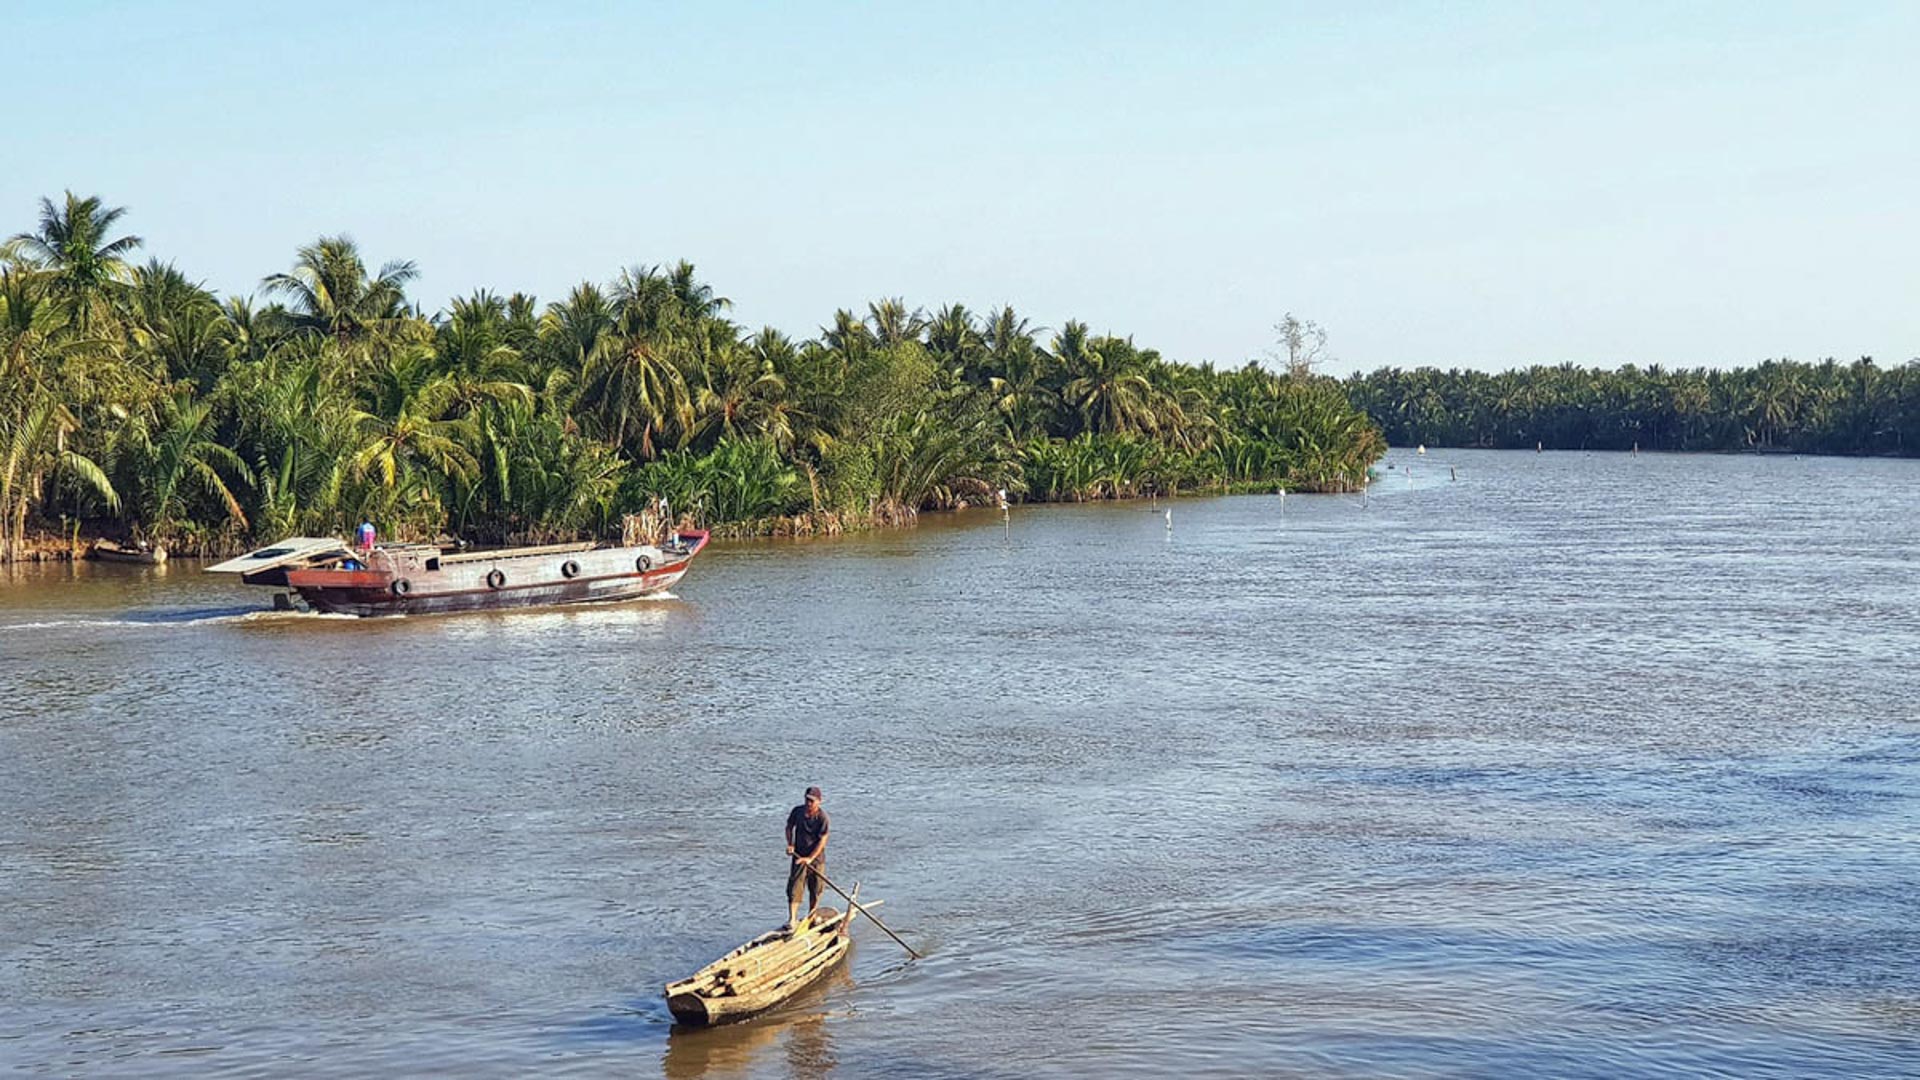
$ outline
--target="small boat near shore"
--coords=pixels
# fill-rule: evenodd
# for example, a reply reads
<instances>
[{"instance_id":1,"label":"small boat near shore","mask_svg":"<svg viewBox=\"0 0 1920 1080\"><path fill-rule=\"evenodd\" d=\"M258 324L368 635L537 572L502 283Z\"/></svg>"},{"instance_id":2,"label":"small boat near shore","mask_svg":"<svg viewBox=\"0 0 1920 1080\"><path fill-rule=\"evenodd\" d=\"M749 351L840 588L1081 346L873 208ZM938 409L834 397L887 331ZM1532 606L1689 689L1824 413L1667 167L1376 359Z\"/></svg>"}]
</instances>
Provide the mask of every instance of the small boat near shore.
<instances>
[{"instance_id":1,"label":"small boat near shore","mask_svg":"<svg viewBox=\"0 0 1920 1080\"><path fill-rule=\"evenodd\" d=\"M163 565L168 558L164 546L150 547L144 543L133 545L125 545L112 540L103 539L95 542L89 550L89 557L101 561L146 565Z\"/></svg>"},{"instance_id":2,"label":"small boat near shore","mask_svg":"<svg viewBox=\"0 0 1920 1080\"><path fill-rule=\"evenodd\" d=\"M741 1020L775 1007L828 974L845 959L852 945L848 932L857 912L845 914L823 904L790 930L780 930L762 934L684 979L665 986L665 997L675 1021L687 1026L708 1026ZM867 901L861 908L875 907L881 901Z\"/></svg>"},{"instance_id":3,"label":"small boat near shore","mask_svg":"<svg viewBox=\"0 0 1920 1080\"><path fill-rule=\"evenodd\" d=\"M332 538L294 537L207 568L209 572L238 574L243 583L282 590L275 606L292 607L287 592L296 593L316 611L364 616L431 614L626 600L665 591L678 582L710 539L707 530L674 531L659 543L606 545L589 542L479 551L450 550L434 544L385 544L362 550Z\"/></svg>"}]
</instances>

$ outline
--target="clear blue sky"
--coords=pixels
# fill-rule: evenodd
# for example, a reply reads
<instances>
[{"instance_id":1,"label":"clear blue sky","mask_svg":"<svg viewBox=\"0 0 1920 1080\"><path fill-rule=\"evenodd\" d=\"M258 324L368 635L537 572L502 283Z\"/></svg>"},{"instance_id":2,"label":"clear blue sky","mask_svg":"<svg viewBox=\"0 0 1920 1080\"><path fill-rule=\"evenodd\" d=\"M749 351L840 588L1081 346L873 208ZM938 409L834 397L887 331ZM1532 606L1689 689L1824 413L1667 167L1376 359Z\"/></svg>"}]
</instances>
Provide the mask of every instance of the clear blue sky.
<instances>
[{"instance_id":1,"label":"clear blue sky","mask_svg":"<svg viewBox=\"0 0 1920 1080\"><path fill-rule=\"evenodd\" d=\"M70 187L125 207L148 249L219 290L248 292L318 234L347 231L373 260L414 258L428 308L480 286L556 298L579 279L608 279L622 265L692 259L746 322L810 337L836 308L896 294L916 305L1012 303L1046 327L1077 317L1181 359L1234 363L1260 352L1288 309L1326 325L1340 371L1383 364L1503 367L1534 362L1717 364L1871 354L1889 363L1920 355L1920 3L1674 4L951 4L407 5L106 4L72 2L1 7L10 103L0 144L0 234L30 228L38 198Z\"/></svg>"}]
</instances>

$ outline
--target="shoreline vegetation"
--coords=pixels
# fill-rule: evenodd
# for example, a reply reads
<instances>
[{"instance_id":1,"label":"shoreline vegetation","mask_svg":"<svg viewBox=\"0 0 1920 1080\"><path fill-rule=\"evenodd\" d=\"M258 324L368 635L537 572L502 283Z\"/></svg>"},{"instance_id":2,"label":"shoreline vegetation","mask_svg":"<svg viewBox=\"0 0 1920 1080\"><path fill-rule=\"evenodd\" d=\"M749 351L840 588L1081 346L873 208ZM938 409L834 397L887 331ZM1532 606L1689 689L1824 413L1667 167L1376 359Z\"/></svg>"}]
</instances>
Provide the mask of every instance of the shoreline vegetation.
<instances>
[{"instance_id":1,"label":"shoreline vegetation","mask_svg":"<svg viewBox=\"0 0 1920 1080\"><path fill-rule=\"evenodd\" d=\"M1008 307L980 315L954 303L928 313L891 298L835 314L812 340L740 327L691 264L630 267L606 285L584 282L555 302L479 289L428 315L405 292L418 273L410 261L370 267L351 239L325 236L297 250L288 269L262 278L259 296L217 296L166 261L133 261L144 241L123 231L124 209L70 193L42 201L37 225L0 245L0 563L72 551L84 536L144 540L184 556L227 554L292 535L344 535L367 519L387 538L509 544L617 536L622 515L668 502L681 523L709 526L720 536L819 534L913 522L918 512L999 502L1117 499L1208 490L1346 491L1363 484L1386 444L1336 380L1314 374L1298 351L1312 344L1312 327L1288 316L1290 370L1183 364L1074 320L1050 332Z\"/></svg>"},{"instance_id":2,"label":"shoreline vegetation","mask_svg":"<svg viewBox=\"0 0 1920 1080\"><path fill-rule=\"evenodd\" d=\"M260 296L216 296L165 261L134 262L143 241L120 228L125 211L73 193L42 201L37 226L0 243L0 562L77 557L94 538L150 541L181 557L226 555L293 534L343 535L368 519L387 537L495 545L616 536L622 515L668 503L679 520L725 537L822 535L910 524L924 511L1012 502L1068 502L1185 494L1356 491L1389 445L1920 455L1920 364L1770 362L1738 370L1547 367L1501 372L1388 368L1339 380L1314 373L1327 339L1319 327L1287 315L1269 366L1188 365L1073 320L1052 332L1006 307L981 315L954 303L928 313L892 298L837 312L812 340L743 328L690 264L629 267L606 285L583 281L557 302L478 289L429 316L405 292L418 273L408 261L371 268L349 238L321 237L260 282Z\"/></svg>"},{"instance_id":3,"label":"shoreline vegetation","mask_svg":"<svg viewBox=\"0 0 1920 1080\"><path fill-rule=\"evenodd\" d=\"M1831 359L1815 364L1772 359L1755 367L1726 370L1625 366L1611 370L1564 365L1500 372L1386 368L1350 377L1344 382L1353 404L1368 413L1392 445L1504 449L1736 452L1785 452L1853 456L1920 456L1920 358L1887 369L1864 357L1847 365Z\"/></svg>"}]
</instances>

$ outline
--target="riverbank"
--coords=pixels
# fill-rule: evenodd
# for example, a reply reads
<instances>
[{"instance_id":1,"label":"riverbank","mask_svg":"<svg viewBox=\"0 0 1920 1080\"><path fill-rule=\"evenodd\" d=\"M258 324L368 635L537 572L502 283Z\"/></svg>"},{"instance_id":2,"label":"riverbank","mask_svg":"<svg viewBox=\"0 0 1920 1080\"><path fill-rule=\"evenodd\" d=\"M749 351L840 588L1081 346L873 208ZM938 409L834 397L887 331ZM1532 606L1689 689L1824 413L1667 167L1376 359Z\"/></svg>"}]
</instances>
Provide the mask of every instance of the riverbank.
<instances>
[{"instance_id":1,"label":"riverbank","mask_svg":"<svg viewBox=\"0 0 1920 1080\"><path fill-rule=\"evenodd\" d=\"M699 527L709 529L716 539L800 538L842 535L915 525L923 516L950 514L997 505L991 501L962 501L935 509L896 508L863 514L818 511L787 515L774 515L733 522L694 522ZM1235 495L1304 494L1345 494L1359 491L1365 485L1345 485L1334 491L1304 491L1277 480L1231 482L1212 486L1071 498L1010 500L1007 508L1073 505Z\"/></svg>"},{"instance_id":2,"label":"riverbank","mask_svg":"<svg viewBox=\"0 0 1920 1080\"><path fill-rule=\"evenodd\" d=\"M1770 360L1753 367L1722 369L1696 368L1538 366L1501 372L1385 368L1345 379L1349 402L1370 416L1391 444L1513 449L1620 450L1727 452L1759 451L1907 457L1920 455L1920 359L1884 366L1866 357L1850 363Z\"/></svg>"},{"instance_id":3,"label":"riverbank","mask_svg":"<svg viewBox=\"0 0 1920 1080\"><path fill-rule=\"evenodd\" d=\"M682 515L678 527L708 529L716 540L806 538L848 535L877 530L911 528L926 514L948 514L993 504L986 500L958 499L951 505L925 510L895 506L859 513L819 510L730 521L711 521L696 514ZM1214 485L1169 489L1124 489L1080 497L1012 500L1010 507L1062 505L1237 495L1294 494L1338 494L1359 491L1363 485L1344 484L1327 491L1302 490L1277 479L1233 481ZM71 535L29 530L19 548L18 557L0 562L30 563L75 561L85 558L94 544L102 540L125 541L125 536L111 529L84 527ZM184 547L166 544L170 559L227 559L284 537L258 536L220 541L203 540ZM557 542L552 536L526 542ZM429 542L434 538L402 538ZM517 546L512 542L496 546Z\"/></svg>"},{"instance_id":4,"label":"riverbank","mask_svg":"<svg viewBox=\"0 0 1920 1080\"><path fill-rule=\"evenodd\" d=\"M892 297L831 313L808 340L732 323L728 303L686 263L624 268L609 282L582 281L557 300L482 287L429 316L405 292L416 271L402 260L376 270L349 239L321 236L267 275L260 302L211 293L162 259L138 266L124 259L142 240L120 236L122 209L73 193L42 205L38 229L0 258L0 292L14 317L0 320L0 441L12 449L0 479L1 556L60 557L63 545L23 544L21 523L83 520L187 554L220 554L252 538L331 534L368 520L400 539L460 535L484 544L601 534L627 510L660 504L696 509L727 535L824 535L910 523L919 511L982 504L1004 489L1017 499L1051 502L1212 489L1285 476L1290 491L1358 485L1385 445L1336 380L1256 361L1191 363L1165 356L1117 328L1105 333L1067 317L1051 332L1009 307L979 314L956 302L925 309ZM76 283L50 253L78 234L94 238L88 280Z\"/></svg>"},{"instance_id":5,"label":"riverbank","mask_svg":"<svg viewBox=\"0 0 1920 1080\"><path fill-rule=\"evenodd\" d=\"M56 534L30 532L26 534L23 540L13 553L14 557L9 560L0 560L0 566L9 562L16 563L67 562L81 560L96 542L107 537L91 534L78 534L71 536L63 536Z\"/></svg>"}]
</instances>

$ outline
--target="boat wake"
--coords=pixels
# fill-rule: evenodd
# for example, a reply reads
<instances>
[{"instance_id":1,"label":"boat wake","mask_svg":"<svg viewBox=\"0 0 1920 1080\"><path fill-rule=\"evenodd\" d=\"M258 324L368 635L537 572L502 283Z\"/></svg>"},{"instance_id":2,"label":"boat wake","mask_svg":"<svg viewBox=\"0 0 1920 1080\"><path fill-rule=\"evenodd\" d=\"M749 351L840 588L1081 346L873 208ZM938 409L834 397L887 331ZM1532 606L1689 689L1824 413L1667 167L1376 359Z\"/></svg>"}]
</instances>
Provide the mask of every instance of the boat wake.
<instances>
[{"instance_id":1,"label":"boat wake","mask_svg":"<svg viewBox=\"0 0 1920 1080\"><path fill-rule=\"evenodd\" d=\"M244 608L235 609L141 612L106 618L64 618L14 623L0 623L0 633L82 628L171 628L229 624L238 625L290 621L358 621L353 615L269 610Z\"/></svg>"},{"instance_id":2,"label":"boat wake","mask_svg":"<svg viewBox=\"0 0 1920 1080\"><path fill-rule=\"evenodd\" d=\"M131 612L109 617L66 617L17 622L0 622L0 634L92 628L106 630L125 628L142 629L195 627L225 625L273 625L318 622L391 622L408 617L403 615L382 616L371 620L347 613L329 613L306 610L274 610L248 606L205 609L177 609ZM493 614L515 621L574 612L608 612L680 599L671 591L664 591L639 597L548 607L500 611Z\"/></svg>"}]
</instances>

